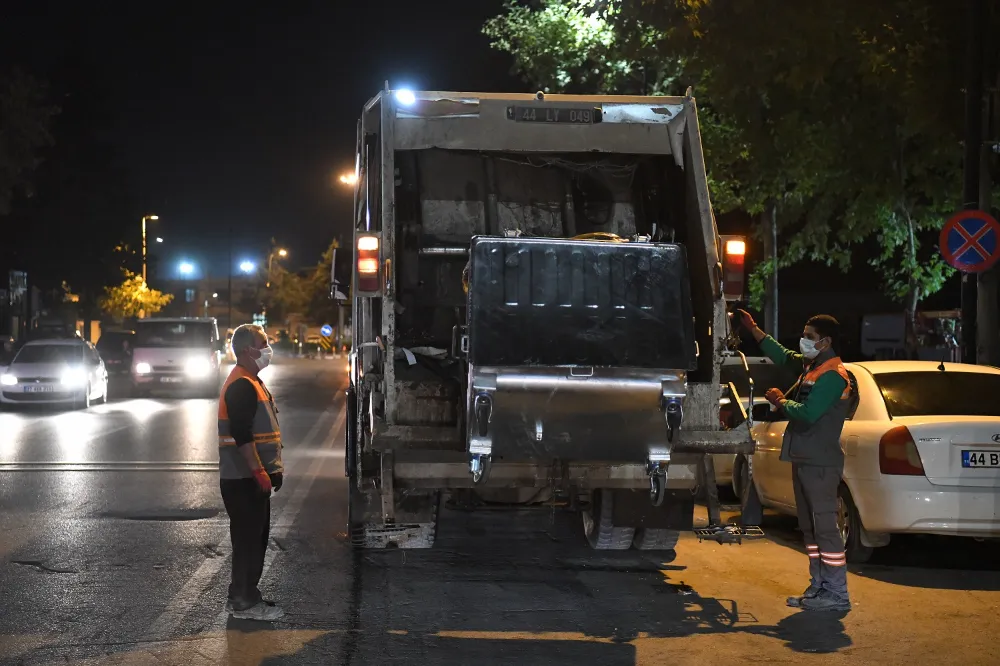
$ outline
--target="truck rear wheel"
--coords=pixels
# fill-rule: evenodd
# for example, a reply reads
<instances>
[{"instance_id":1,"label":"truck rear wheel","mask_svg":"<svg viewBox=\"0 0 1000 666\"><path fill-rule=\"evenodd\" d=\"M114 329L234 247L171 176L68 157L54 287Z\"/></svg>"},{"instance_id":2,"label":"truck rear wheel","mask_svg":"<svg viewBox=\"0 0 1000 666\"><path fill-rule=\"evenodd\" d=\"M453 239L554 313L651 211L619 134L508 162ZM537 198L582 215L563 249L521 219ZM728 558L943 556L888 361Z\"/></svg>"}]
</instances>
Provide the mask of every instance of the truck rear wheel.
<instances>
[{"instance_id":1,"label":"truck rear wheel","mask_svg":"<svg viewBox=\"0 0 1000 666\"><path fill-rule=\"evenodd\" d=\"M596 550L626 550L631 547L635 533L635 529L631 527L616 527L613 523L613 491L599 489L593 492L591 506L582 512L582 518L585 534L591 547Z\"/></svg>"},{"instance_id":2,"label":"truck rear wheel","mask_svg":"<svg viewBox=\"0 0 1000 666\"><path fill-rule=\"evenodd\" d=\"M641 528L636 530L632 545L637 549L642 550L670 551L674 550L679 539L680 532L676 530L657 528Z\"/></svg>"}]
</instances>

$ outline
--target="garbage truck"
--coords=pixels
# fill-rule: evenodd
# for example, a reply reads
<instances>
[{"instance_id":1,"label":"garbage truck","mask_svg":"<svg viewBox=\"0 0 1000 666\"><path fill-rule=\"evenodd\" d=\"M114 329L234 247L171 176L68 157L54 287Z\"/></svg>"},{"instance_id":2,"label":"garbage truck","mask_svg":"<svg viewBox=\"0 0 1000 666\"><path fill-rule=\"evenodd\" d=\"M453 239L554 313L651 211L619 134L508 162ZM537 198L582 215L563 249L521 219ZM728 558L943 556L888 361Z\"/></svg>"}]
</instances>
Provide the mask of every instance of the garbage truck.
<instances>
[{"instance_id":1,"label":"garbage truck","mask_svg":"<svg viewBox=\"0 0 1000 666\"><path fill-rule=\"evenodd\" d=\"M701 539L730 543L760 535L759 527L721 524L711 455L751 453L750 415L731 428L720 422L720 405L753 404L720 381L720 365L734 352L720 239L711 208L695 100L689 97L572 96L391 90L388 86L364 105L358 125L353 226L352 324L345 454L351 543L358 548L431 548L444 499L505 494L527 503L540 496L581 513L580 527L594 550L672 550L681 532L695 530ZM694 522L695 503L708 504L708 525Z\"/></svg>"}]
</instances>

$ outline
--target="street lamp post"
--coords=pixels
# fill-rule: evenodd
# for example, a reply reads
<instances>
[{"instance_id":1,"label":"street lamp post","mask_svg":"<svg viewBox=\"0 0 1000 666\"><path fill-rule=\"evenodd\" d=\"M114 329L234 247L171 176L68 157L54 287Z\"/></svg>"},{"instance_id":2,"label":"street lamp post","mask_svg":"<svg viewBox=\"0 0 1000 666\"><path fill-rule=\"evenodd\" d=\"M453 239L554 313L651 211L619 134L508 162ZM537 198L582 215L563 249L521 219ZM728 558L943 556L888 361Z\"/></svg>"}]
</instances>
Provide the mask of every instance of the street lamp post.
<instances>
[{"instance_id":1,"label":"street lamp post","mask_svg":"<svg viewBox=\"0 0 1000 666\"><path fill-rule=\"evenodd\" d=\"M268 256L268 262L267 275L266 288L270 288L271 282L271 274L272 264L275 252L277 252L278 256L283 258L287 256L287 250L281 248L271 251Z\"/></svg>"},{"instance_id":2,"label":"street lamp post","mask_svg":"<svg viewBox=\"0 0 1000 666\"><path fill-rule=\"evenodd\" d=\"M147 220L152 220L154 221L159 219L157 215L147 215L142 217L141 223L142 237L142 276L143 284L145 285L147 281ZM160 243L160 238L156 240Z\"/></svg>"}]
</instances>

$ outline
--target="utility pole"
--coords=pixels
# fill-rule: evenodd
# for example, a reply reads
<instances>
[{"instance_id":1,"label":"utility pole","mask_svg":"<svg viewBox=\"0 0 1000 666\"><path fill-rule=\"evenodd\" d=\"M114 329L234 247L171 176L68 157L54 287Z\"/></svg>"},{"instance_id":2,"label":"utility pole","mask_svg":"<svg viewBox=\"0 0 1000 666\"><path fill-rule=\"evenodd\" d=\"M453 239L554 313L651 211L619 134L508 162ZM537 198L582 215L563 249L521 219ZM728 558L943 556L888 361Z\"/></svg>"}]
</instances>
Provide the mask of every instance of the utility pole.
<instances>
[{"instance_id":1,"label":"utility pole","mask_svg":"<svg viewBox=\"0 0 1000 666\"><path fill-rule=\"evenodd\" d=\"M764 247L768 257L771 261L773 269L765 281L764 314L765 328L769 334L777 340L779 335L778 274L777 214L777 205L772 202L767 212L769 228L765 238Z\"/></svg>"},{"instance_id":2,"label":"utility pole","mask_svg":"<svg viewBox=\"0 0 1000 666\"><path fill-rule=\"evenodd\" d=\"M998 52L993 41L983 54L985 74L984 80L988 86L982 118L982 125L985 129L986 141L979 141L979 194L978 209L991 214L994 168L993 164L1000 126L998 102L998 89L1000 85L1000 70L998 66ZM1000 282L1000 267L995 266L977 276L977 309L978 313L977 332L977 361L981 364L995 366L1000 365ZM990 10L986 8L981 23L988 26L995 19Z\"/></svg>"},{"instance_id":3,"label":"utility pole","mask_svg":"<svg viewBox=\"0 0 1000 666\"><path fill-rule=\"evenodd\" d=\"M227 328L232 330L232 311L233 289L232 281L233 267L233 229L231 224L228 233L229 238L228 253L228 284L227 305L228 309L227 320Z\"/></svg>"},{"instance_id":4,"label":"utility pole","mask_svg":"<svg viewBox=\"0 0 1000 666\"><path fill-rule=\"evenodd\" d=\"M141 220L141 242L142 264L142 284L145 289L147 285L147 219L155 221L159 219L157 215L144 215ZM145 311L140 309L139 316L140 319L145 318Z\"/></svg>"},{"instance_id":5,"label":"utility pole","mask_svg":"<svg viewBox=\"0 0 1000 666\"><path fill-rule=\"evenodd\" d=\"M982 112L984 51L983 47L986 22L985 0L968 0L967 50L966 55L966 79L963 208L967 210L976 210L980 204L980 172L982 137ZM962 351L963 363L977 363L977 338L978 278L969 274L963 274L961 295L963 347ZM997 308L995 302L991 307L986 303L986 310ZM992 335L997 334L994 328Z\"/></svg>"}]
</instances>

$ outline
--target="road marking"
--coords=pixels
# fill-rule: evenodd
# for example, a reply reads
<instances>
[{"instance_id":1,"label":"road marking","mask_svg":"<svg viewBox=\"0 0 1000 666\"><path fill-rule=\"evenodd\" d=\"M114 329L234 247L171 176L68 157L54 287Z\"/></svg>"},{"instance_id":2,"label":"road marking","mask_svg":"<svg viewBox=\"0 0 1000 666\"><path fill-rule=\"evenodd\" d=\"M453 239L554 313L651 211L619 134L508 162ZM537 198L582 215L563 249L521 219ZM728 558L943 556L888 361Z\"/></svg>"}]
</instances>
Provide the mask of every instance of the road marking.
<instances>
[{"instance_id":1,"label":"road marking","mask_svg":"<svg viewBox=\"0 0 1000 666\"><path fill-rule=\"evenodd\" d=\"M218 471L218 461L206 461L33 461L31 462L22 462L0 463L0 472L123 472L127 471L144 472L209 472Z\"/></svg>"},{"instance_id":2,"label":"road marking","mask_svg":"<svg viewBox=\"0 0 1000 666\"><path fill-rule=\"evenodd\" d=\"M163 611L151 625L141 640L146 641L169 640L180 624L191 611L197 601L212 582L217 573L230 558L228 556L207 558L189 578L183 586L172 598ZM316 423L303 440L301 446L307 448L314 445L314 441L335 409L331 407L321 414ZM217 550L230 549L228 529L227 534L216 546ZM312 477L303 480L303 485L312 486ZM298 495L296 492L286 509L289 508ZM301 505L301 501L295 507L296 513ZM283 510L281 515L283 519L285 511Z\"/></svg>"}]
</instances>

